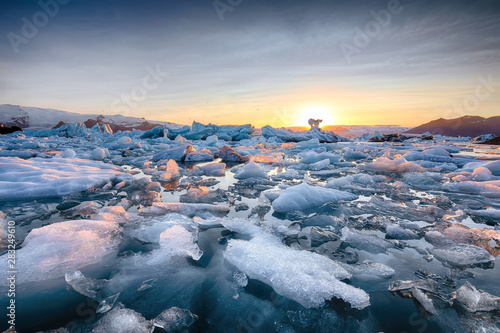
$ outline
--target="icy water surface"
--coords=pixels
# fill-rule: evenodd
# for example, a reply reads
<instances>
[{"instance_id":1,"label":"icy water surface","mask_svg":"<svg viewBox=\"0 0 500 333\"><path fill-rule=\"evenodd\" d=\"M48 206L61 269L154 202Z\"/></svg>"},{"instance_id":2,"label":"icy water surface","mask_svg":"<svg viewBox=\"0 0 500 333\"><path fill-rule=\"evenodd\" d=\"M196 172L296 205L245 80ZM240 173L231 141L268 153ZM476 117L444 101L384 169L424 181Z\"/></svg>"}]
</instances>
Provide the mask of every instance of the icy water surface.
<instances>
[{"instance_id":1,"label":"icy water surface","mask_svg":"<svg viewBox=\"0 0 500 333\"><path fill-rule=\"evenodd\" d=\"M6 232L8 221L15 221L17 246L16 327L18 332L353 332L500 332L500 273L495 261L500 253L500 155L497 147L480 147L462 141L421 141L414 139L401 143L344 142L332 145L312 140L296 143L282 143L279 139L258 137L237 142L218 140L196 141L162 138L141 139L142 132L113 134L93 133L85 138L34 137L14 134L0 137L0 212L2 248L2 308L8 305ZM3 320L1 330L9 328Z\"/></svg>"}]
</instances>

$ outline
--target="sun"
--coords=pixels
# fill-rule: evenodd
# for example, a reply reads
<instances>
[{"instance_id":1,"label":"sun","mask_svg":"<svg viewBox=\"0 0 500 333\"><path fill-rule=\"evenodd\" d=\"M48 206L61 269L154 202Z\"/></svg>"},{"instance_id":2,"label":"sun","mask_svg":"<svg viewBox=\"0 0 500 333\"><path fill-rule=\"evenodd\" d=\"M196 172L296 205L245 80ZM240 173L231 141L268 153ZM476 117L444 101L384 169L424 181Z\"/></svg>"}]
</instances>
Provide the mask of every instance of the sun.
<instances>
[{"instance_id":1,"label":"sun","mask_svg":"<svg viewBox=\"0 0 500 333\"><path fill-rule=\"evenodd\" d=\"M308 121L310 118L317 119L321 119L323 120L320 125L320 127L328 125L334 125L335 123L334 113L332 109L324 106L309 106L311 107L306 107L302 109L297 118L297 126L305 126L309 127Z\"/></svg>"}]
</instances>

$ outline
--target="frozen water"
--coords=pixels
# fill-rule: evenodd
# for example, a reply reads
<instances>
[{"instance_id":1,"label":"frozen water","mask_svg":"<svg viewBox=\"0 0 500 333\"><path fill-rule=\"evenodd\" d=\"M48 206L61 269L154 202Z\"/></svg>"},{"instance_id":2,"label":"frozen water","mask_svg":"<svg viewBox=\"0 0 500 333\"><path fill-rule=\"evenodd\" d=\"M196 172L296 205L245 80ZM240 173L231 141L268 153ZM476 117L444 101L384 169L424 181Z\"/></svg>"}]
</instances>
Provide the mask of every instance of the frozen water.
<instances>
[{"instance_id":1,"label":"frozen water","mask_svg":"<svg viewBox=\"0 0 500 333\"><path fill-rule=\"evenodd\" d=\"M354 248L372 253L385 253L388 249L393 248L393 244L375 235L371 234L363 233L349 229L347 226L342 229L342 239L345 244Z\"/></svg>"},{"instance_id":2,"label":"frozen water","mask_svg":"<svg viewBox=\"0 0 500 333\"><path fill-rule=\"evenodd\" d=\"M456 302L466 309L466 310L471 312L484 311L491 311L500 310L500 298L483 291L477 289L467 281L461 286L461 287L454 292L452 294L454 302Z\"/></svg>"},{"instance_id":3,"label":"frozen water","mask_svg":"<svg viewBox=\"0 0 500 333\"><path fill-rule=\"evenodd\" d=\"M420 305L429 313L435 315L436 313L432 299L428 296L421 290L419 288L413 287L412 286L411 291L412 297L416 300L417 300Z\"/></svg>"},{"instance_id":4,"label":"frozen water","mask_svg":"<svg viewBox=\"0 0 500 333\"><path fill-rule=\"evenodd\" d=\"M496 259L489 252L482 248L474 245L458 244L450 247L442 248L434 248L429 251L438 259L453 266L459 267L463 267L472 266L480 264L488 264Z\"/></svg>"},{"instance_id":5,"label":"frozen water","mask_svg":"<svg viewBox=\"0 0 500 333\"><path fill-rule=\"evenodd\" d=\"M251 159L250 161L246 163L243 167L234 177L237 179L260 178L267 178L267 172L262 167L257 164Z\"/></svg>"},{"instance_id":6,"label":"frozen water","mask_svg":"<svg viewBox=\"0 0 500 333\"><path fill-rule=\"evenodd\" d=\"M243 156L235 151L234 149L226 145L225 145L220 149L219 154L219 158L224 162L231 162L240 163L248 161L251 158L248 156Z\"/></svg>"},{"instance_id":7,"label":"frozen water","mask_svg":"<svg viewBox=\"0 0 500 333\"><path fill-rule=\"evenodd\" d=\"M195 260L199 260L203 254L203 253L196 244L194 236L182 226L176 225L167 229L160 234L160 239L159 241L160 249L152 251L147 261L148 265L157 265L169 260L170 258L175 256L190 257Z\"/></svg>"},{"instance_id":8,"label":"frozen water","mask_svg":"<svg viewBox=\"0 0 500 333\"><path fill-rule=\"evenodd\" d=\"M112 309L113 307L120 295L120 293L117 293L117 294L110 296L102 300L99 304L97 310L96 308L96 313L105 313Z\"/></svg>"},{"instance_id":9,"label":"frozen water","mask_svg":"<svg viewBox=\"0 0 500 333\"><path fill-rule=\"evenodd\" d=\"M153 216L164 215L168 213L177 213L185 215L192 217L202 212L207 212L218 215L224 215L228 213L230 209L228 205L216 204L180 203L154 202L151 206L142 208L141 211L142 215L149 216Z\"/></svg>"},{"instance_id":10,"label":"frozen water","mask_svg":"<svg viewBox=\"0 0 500 333\"><path fill-rule=\"evenodd\" d=\"M353 308L362 309L369 305L369 295L362 290L349 285L340 281L351 276L339 263L317 254L305 251L295 250L284 245L278 239L250 223L238 222L223 222L224 226L234 231L253 236L249 241L232 239L228 243L224 257L250 278L259 280L273 287L276 292L297 302L306 307L320 307L325 301L335 297L343 299L346 303L350 303Z\"/></svg>"},{"instance_id":11,"label":"frozen water","mask_svg":"<svg viewBox=\"0 0 500 333\"><path fill-rule=\"evenodd\" d=\"M81 271L78 270L71 273L65 273L65 281L77 292L87 297L91 298L95 300L100 300L102 296L101 293L102 288L104 287L107 281L105 280L99 280L91 278L87 278L83 275Z\"/></svg>"},{"instance_id":12,"label":"frozen water","mask_svg":"<svg viewBox=\"0 0 500 333\"><path fill-rule=\"evenodd\" d=\"M366 170L382 172L389 172L393 171L402 173L407 172L422 172L426 169L412 162L407 161L404 157L400 157L392 160L386 157L381 157L372 163L363 165L362 168Z\"/></svg>"},{"instance_id":13,"label":"frozen water","mask_svg":"<svg viewBox=\"0 0 500 333\"><path fill-rule=\"evenodd\" d=\"M386 227L386 234L388 238L404 240L413 239L417 239L421 237L418 233L413 230L409 229L407 229L397 224L392 224Z\"/></svg>"},{"instance_id":14,"label":"frozen water","mask_svg":"<svg viewBox=\"0 0 500 333\"><path fill-rule=\"evenodd\" d=\"M169 160L171 159L175 161L182 162L185 158L187 154L194 151L193 145L187 144L186 145L182 145L179 147L163 151L163 152L158 153L153 156L153 161L165 160Z\"/></svg>"},{"instance_id":15,"label":"frozen water","mask_svg":"<svg viewBox=\"0 0 500 333\"><path fill-rule=\"evenodd\" d=\"M17 277L17 283L21 284L27 282L47 280L60 277L80 269L102 264L106 259L116 254L121 241L120 233L121 229L117 224L106 221L78 220L80 221L69 221L56 223L32 230L22 244L22 248L17 251L17 269L19 273ZM1 273L2 281L6 281L5 276L8 270L5 266ZM0 257L2 264L7 265L7 254Z\"/></svg>"},{"instance_id":16,"label":"frozen water","mask_svg":"<svg viewBox=\"0 0 500 333\"><path fill-rule=\"evenodd\" d=\"M116 333L150 333L151 325L141 314L133 310L125 308L115 308L98 321L97 327L92 331L95 333L107 333L111 332Z\"/></svg>"},{"instance_id":17,"label":"frozen water","mask_svg":"<svg viewBox=\"0 0 500 333\"><path fill-rule=\"evenodd\" d=\"M152 324L156 327L162 328L167 332L172 332L181 330L191 326L194 322L198 320L198 316L197 316L186 309L182 309L177 307L172 307L162 312L162 313L152 320Z\"/></svg>"},{"instance_id":18,"label":"frozen water","mask_svg":"<svg viewBox=\"0 0 500 333\"><path fill-rule=\"evenodd\" d=\"M358 197L352 193L316 186L312 186L304 183L299 185L293 186L281 192L280 196L271 204L274 210L281 213L285 213L294 210L302 210L317 207L328 202L338 202L341 200L354 200Z\"/></svg>"},{"instance_id":19,"label":"frozen water","mask_svg":"<svg viewBox=\"0 0 500 333\"><path fill-rule=\"evenodd\" d=\"M327 159L333 164L339 162L342 156L328 152L324 152L318 153L314 151L305 151L300 153L296 156L300 159L299 160L301 163L310 164L318 162Z\"/></svg>"},{"instance_id":20,"label":"frozen water","mask_svg":"<svg viewBox=\"0 0 500 333\"><path fill-rule=\"evenodd\" d=\"M75 151L71 149L67 149L62 152L61 152L60 156L63 158L74 158L76 155Z\"/></svg>"},{"instance_id":21,"label":"frozen water","mask_svg":"<svg viewBox=\"0 0 500 333\"><path fill-rule=\"evenodd\" d=\"M130 176L122 173L122 169L112 165L99 162L77 159L75 158L71 159L51 158L53 159L35 158L24 160L17 158L0 158L0 201L13 200L28 200L52 197L60 197L68 194L86 190L93 187L101 187L107 183L112 181L119 176L127 178Z\"/></svg>"},{"instance_id":22,"label":"frozen water","mask_svg":"<svg viewBox=\"0 0 500 333\"><path fill-rule=\"evenodd\" d=\"M42 132L27 130L21 134L0 137L0 204L0 236L5 253L8 221L15 221L18 250L19 313L34 312L30 317L20 316L20 332L67 326L73 331L165 330L152 324L164 308L191 309L201 319L183 331L236 331L240 328L263 331L352 331L383 332L416 330L407 319L425 319L429 331L444 331L491 330L498 321L498 310L473 310L489 303L468 301L486 298L496 303L498 266L493 263L500 252L499 211L500 185L498 150L440 136L427 141L418 136L399 143L326 143L329 133L314 130L310 132L270 131L282 137L250 135L251 127L227 127L194 123L191 127L160 127L148 132L136 131L113 133L101 125L87 131L78 125ZM98 300L97 315L88 319L79 317L79 294ZM411 279L416 275L424 280L391 282L391 290L414 300L420 312L416 313L413 303L388 296L386 278ZM123 315L114 325L103 325L112 311ZM466 279L486 292L465 285L450 296L453 286L463 284ZM164 326L181 321L165 319ZM85 220L62 222L64 218ZM63 282L65 277L75 293ZM6 283L5 269L0 278ZM362 313L348 310L365 308ZM257 222L246 217L259 216ZM123 309L119 302L134 310ZM343 280L352 276L352 284Z\"/></svg>"},{"instance_id":23,"label":"frozen water","mask_svg":"<svg viewBox=\"0 0 500 333\"><path fill-rule=\"evenodd\" d=\"M91 154L93 160L96 160L101 161L105 159L106 155L106 153L104 149L97 147L99 148L95 148L92 152L92 156Z\"/></svg>"},{"instance_id":24,"label":"frozen water","mask_svg":"<svg viewBox=\"0 0 500 333\"><path fill-rule=\"evenodd\" d=\"M382 278L386 279L390 278L395 275L395 270L388 266L381 263L376 263L369 260L366 260L360 264L356 263L357 264L343 264L343 267L356 278L372 279L377 278Z\"/></svg>"}]
</instances>

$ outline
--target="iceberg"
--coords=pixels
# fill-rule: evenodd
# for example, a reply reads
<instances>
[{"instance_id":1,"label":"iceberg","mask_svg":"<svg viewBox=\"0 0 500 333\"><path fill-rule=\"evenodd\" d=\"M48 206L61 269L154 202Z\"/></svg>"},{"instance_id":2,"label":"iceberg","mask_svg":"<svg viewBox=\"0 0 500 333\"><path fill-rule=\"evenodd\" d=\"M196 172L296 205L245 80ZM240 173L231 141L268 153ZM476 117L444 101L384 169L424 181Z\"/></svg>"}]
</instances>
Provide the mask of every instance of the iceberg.
<instances>
[{"instance_id":1,"label":"iceberg","mask_svg":"<svg viewBox=\"0 0 500 333\"><path fill-rule=\"evenodd\" d=\"M76 220L56 223L32 230L25 239L21 248L17 252L17 267L18 272L17 283L33 282L58 278L82 269L102 264L106 259L116 255L122 239L120 234L121 230L118 224L108 221ZM7 254L0 257L3 267L0 277L3 284L7 283L6 276L8 269L5 267L7 263Z\"/></svg>"},{"instance_id":2,"label":"iceberg","mask_svg":"<svg viewBox=\"0 0 500 333\"><path fill-rule=\"evenodd\" d=\"M363 309L370 305L369 296L365 291L340 281L352 277L339 263L315 253L293 249L282 244L280 240L254 226L244 225L238 225L238 222L223 222L224 225L230 229L242 231L254 236L249 241L233 239L229 241L224 254L225 259L250 278L258 280L271 286L277 293L295 301L307 308L322 306L326 301L335 297L343 300L354 308Z\"/></svg>"},{"instance_id":3,"label":"iceberg","mask_svg":"<svg viewBox=\"0 0 500 333\"><path fill-rule=\"evenodd\" d=\"M318 207L328 202L336 203L342 200L354 200L358 198L358 196L348 192L316 186L312 186L305 183L299 185L293 186L283 190L277 199L273 201L272 206L275 211L281 213L285 213L294 210L302 210L310 208Z\"/></svg>"},{"instance_id":4,"label":"iceberg","mask_svg":"<svg viewBox=\"0 0 500 333\"><path fill-rule=\"evenodd\" d=\"M93 187L100 187L119 178L122 180L132 177L130 175L123 173L122 169L118 167L98 161L91 161L74 158L70 159L56 158L47 159L43 158L34 158L27 160L23 160L19 158L9 157L11 158L0 158L0 201L15 200L29 200L54 197L60 197L69 194L86 190Z\"/></svg>"},{"instance_id":5,"label":"iceberg","mask_svg":"<svg viewBox=\"0 0 500 333\"><path fill-rule=\"evenodd\" d=\"M323 143L349 142L350 140L346 138L339 136L332 132L328 131L324 131L317 127L312 127L309 131L305 132L297 132L285 129L276 129L268 125L262 127L262 135L267 139L274 137L279 139L284 142L298 142L307 141L312 139L316 139Z\"/></svg>"}]
</instances>

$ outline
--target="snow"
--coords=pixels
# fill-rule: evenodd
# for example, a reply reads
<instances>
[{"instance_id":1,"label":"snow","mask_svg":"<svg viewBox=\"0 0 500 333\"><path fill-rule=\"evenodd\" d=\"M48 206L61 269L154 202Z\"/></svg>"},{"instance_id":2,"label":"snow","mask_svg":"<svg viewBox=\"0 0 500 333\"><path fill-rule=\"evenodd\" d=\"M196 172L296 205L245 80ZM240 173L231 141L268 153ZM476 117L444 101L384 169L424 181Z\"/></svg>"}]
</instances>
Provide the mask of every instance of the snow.
<instances>
[{"instance_id":1,"label":"snow","mask_svg":"<svg viewBox=\"0 0 500 333\"><path fill-rule=\"evenodd\" d=\"M316 207L328 202L338 202L342 200L354 200L358 197L352 193L316 186L312 186L304 183L299 185L293 186L281 192L280 196L271 204L274 210L281 213L285 213L292 210L303 210Z\"/></svg>"},{"instance_id":2,"label":"snow","mask_svg":"<svg viewBox=\"0 0 500 333\"><path fill-rule=\"evenodd\" d=\"M106 258L116 255L121 239L120 233L121 229L118 224L107 221L79 220L81 221L68 221L56 223L32 230L24 241L21 248L17 252L17 283L35 282L62 277L67 273L71 273L77 270L103 264ZM6 283L6 275L8 270L5 266L0 274L2 283ZM0 257L3 265L7 265L7 254Z\"/></svg>"},{"instance_id":3,"label":"snow","mask_svg":"<svg viewBox=\"0 0 500 333\"><path fill-rule=\"evenodd\" d=\"M12 157L10 158L0 158L0 201L15 200L28 200L53 197L60 197L68 194L86 190L93 187L100 187L120 177L120 180L129 176L123 173L121 168L108 164L74 158L70 159L54 158L50 159L40 158L34 158L27 160Z\"/></svg>"}]
</instances>

